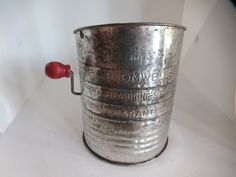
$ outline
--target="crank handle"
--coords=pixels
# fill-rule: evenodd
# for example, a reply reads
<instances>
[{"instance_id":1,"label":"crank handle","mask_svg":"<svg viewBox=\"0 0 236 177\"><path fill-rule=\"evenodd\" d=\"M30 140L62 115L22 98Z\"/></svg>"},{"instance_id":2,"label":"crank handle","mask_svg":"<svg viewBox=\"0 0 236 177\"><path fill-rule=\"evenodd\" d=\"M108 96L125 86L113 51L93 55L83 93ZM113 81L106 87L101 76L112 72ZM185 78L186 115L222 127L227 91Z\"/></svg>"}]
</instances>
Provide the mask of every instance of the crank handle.
<instances>
[{"instance_id":1,"label":"crank handle","mask_svg":"<svg viewBox=\"0 0 236 177\"><path fill-rule=\"evenodd\" d=\"M70 65L65 65L59 62L55 61L48 63L45 67L45 73L49 78L54 79L59 79L64 77L68 78L70 77L71 88L71 92L76 95L79 95L83 94L80 92L76 92L74 89L74 74L72 70L70 69Z\"/></svg>"}]
</instances>

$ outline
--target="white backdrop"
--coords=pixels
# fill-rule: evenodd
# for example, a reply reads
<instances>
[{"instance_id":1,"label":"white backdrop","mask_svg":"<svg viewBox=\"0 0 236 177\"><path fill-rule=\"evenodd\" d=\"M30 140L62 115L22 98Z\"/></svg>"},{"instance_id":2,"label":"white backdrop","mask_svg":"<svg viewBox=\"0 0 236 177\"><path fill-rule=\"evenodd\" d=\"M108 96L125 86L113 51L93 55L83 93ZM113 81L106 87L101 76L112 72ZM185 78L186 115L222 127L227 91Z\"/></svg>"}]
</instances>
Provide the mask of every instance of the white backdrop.
<instances>
[{"instance_id":1,"label":"white backdrop","mask_svg":"<svg viewBox=\"0 0 236 177\"><path fill-rule=\"evenodd\" d=\"M83 0L44 0L40 1L32 0L14 0L10 1L2 0L0 2L0 107L0 132L3 132L21 109L27 99L36 87L43 82L44 76L44 65L51 60L57 60L71 64L77 74L76 50L73 33L73 30L82 26L116 22L155 21L182 24L188 28L185 35L181 67L181 71L193 84L197 89L213 102L213 104L231 119L234 119L233 108L233 97L236 84L236 69L235 71L236 63L235 55L236 47L236 37L235 33L236 25L236 12L229 1L215 0L200 1L188 0L94 0L81 1Z\"/></svg>"},{"instance_id":2,"label":"white backdrop","mask_svg":"<svg viewBox=\"0 0 236 177\"><path fill-rule=\"evenodd\" d=\"M235 120L234 111L234 94L236 87L236 19L236 8L232 5L230 1L224 0L199 0L201 1L186 0L182 23L189 27L189 31L186 32L183 53L181 69L182 72L203 95L224 114L231 120Z\"/></svg>"}]
</instances>

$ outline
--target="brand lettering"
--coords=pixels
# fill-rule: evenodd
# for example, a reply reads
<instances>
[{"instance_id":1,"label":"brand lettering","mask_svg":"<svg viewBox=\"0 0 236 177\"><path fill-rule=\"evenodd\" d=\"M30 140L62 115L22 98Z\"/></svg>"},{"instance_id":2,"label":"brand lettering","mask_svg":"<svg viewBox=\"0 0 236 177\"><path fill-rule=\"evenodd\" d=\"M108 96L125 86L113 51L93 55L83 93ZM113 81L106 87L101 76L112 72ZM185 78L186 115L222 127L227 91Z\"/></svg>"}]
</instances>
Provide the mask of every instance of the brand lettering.
<instances>
[{"instance_id":1,"label":"brand lettering","mask_svg":"<svg viewBox=\"0 0 236 177\"><path fill-rule=\"evenodd\" d=\"M162 80L167 79L165 80L173 79L171 80L175 79L176 67L173 67L161 70L146 71L138 73L137 72L133 73L128 73L130 72L124 73L119 72L121 71L100 70L89 67L87 68L85 68L83 73L82 74L85 78L85 80L99 81L114 82L131 83L135 83L152 82L159 83L161 79Z\"/></svg>"}]
</instances>

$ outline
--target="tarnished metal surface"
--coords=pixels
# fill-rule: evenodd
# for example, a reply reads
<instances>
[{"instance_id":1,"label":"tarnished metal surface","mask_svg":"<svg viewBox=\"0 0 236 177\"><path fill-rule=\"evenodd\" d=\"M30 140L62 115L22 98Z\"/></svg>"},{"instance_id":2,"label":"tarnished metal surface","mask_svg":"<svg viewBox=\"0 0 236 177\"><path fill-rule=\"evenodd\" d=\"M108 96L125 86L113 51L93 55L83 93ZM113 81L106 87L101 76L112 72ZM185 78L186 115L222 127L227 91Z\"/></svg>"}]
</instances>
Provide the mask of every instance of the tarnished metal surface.
<instances>
[{"instance_id":1,"label":"tarnished metal surface","mask_svg":"<svg viewBox=\"0 0 236 177\"><path fill-rule=\"evenodd\" d=\"M184 27L175 25L148 23L134 23L132 24L114 24L82 28L75 31L76 41L78 49L82 96L84 127L84 136L87 146L95 153L99 156L114 162L126 164L135 164L145 162L158 155L162 150L166 144L176 82L180 54L183 36Z\"/></svg>"}]
</instances>

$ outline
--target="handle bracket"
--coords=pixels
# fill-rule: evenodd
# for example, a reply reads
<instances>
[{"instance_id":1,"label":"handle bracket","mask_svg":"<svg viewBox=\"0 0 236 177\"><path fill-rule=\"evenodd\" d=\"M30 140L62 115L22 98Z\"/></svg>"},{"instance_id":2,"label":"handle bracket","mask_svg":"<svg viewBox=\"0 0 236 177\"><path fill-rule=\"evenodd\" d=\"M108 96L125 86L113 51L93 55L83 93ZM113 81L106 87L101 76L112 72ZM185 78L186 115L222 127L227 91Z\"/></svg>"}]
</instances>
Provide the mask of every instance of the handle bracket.
<instances>
[{"instance_id":1,"label":"handle bracket","mask_svg":"<svg viewBox=\"0 0 236 177\"><path fill-rule=\"evenodd\" d=\"M74 75L73 71L70 71L70 77L71 89L71 93L75 95L82 95L82 92L76 92L74 88Z\"/></svg>"}]
</instances>

